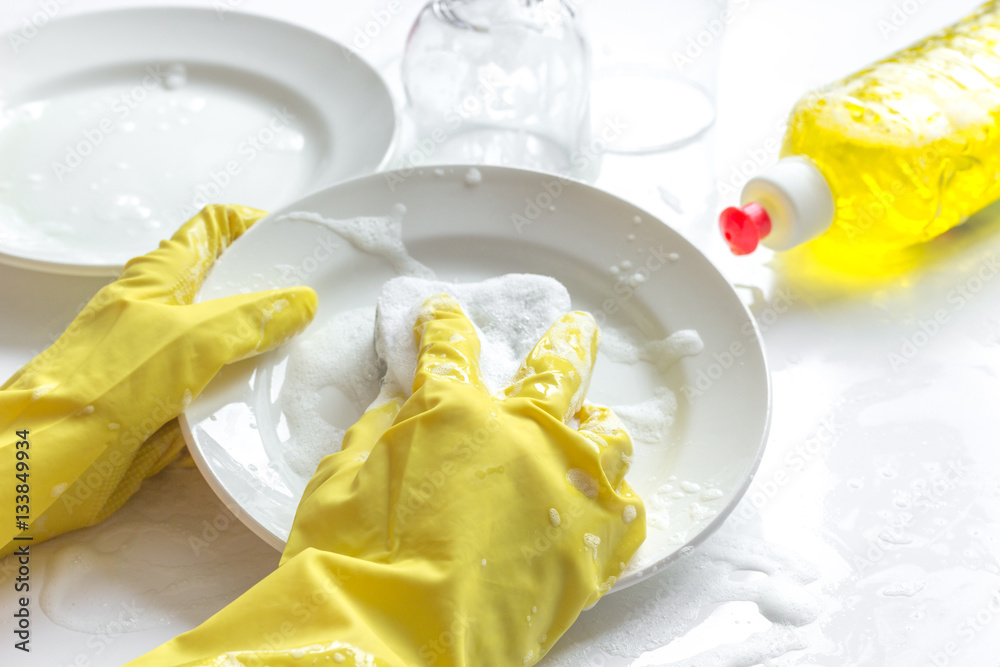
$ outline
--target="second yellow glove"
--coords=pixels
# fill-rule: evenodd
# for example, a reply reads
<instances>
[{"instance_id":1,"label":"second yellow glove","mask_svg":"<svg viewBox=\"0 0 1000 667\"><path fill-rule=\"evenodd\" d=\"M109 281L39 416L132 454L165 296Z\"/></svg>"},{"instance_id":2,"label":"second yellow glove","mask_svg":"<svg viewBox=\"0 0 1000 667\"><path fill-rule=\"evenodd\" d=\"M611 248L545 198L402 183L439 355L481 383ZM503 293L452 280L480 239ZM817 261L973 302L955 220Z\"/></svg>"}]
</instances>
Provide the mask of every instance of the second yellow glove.
<instances>
[{"instance_id":1,"label":"second yellow glove","mask_svg":"<svg viewBox=\"0 0 1000 667\"><path fill-rule=\"evenodd\" d=\"M0 489L0 555L14 550L16 536L40 540L101 521L131 496L145 478L163 468L184 446L174 419L225 364L273 348L299 332L310 322L316 310L316 295L306 287L240 295L193 305L200 284L220 253L265 213L242 206L209 206L154 251L129 262L118 280L102 288L51 347L34 359L0 387L0 470L5 480ZM16 472L25 476L13 484Z\"/></svg>"}]
</instances>

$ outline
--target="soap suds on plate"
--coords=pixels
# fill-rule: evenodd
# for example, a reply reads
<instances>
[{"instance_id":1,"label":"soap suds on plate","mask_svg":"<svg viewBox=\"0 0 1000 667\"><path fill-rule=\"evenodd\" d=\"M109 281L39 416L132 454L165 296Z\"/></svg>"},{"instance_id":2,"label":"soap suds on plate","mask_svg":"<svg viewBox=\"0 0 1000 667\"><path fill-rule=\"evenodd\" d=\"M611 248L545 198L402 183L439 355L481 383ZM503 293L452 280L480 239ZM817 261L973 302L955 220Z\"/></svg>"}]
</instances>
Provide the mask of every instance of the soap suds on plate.
<instances>
[{"instance_id":1,"label":"soap suds on plate","mask_svg":"<svg viewBox=\"0 0 1000 667\"><path fill-rule=\"evenodd\" d=\"M612 406L614 413L624 422L626 429L633 441L648 444L662 444L672 425L675 417L677 406L677 401L674 393L665 387L656 387L652 398L637 404Z\"/></svg>"},{"instance_id":2,"label":"soap suds on plate","mask_svg":"<svg viewBox=\"0 0 1000 667\"><path fill-rule=\"evenodd\" d=\"M382 367L375 353L373 337L375 310L371 307L339 312L309 336L300 337L291 344L284 382L281 387L280 399L286 418L292 445L282 448L282 456L291 469L305 478L311 477L319 462L325 455L339 450L346 430L353 425L378 395Z\"/></svg>"},{"instance_id":3,"label":"soap suds on plate","mask_svg":"<svg viewBox=\"0 0 1000 667\"><path fill-rule=\"evenodd\" d=\"M475 283L457 284L406 277L395 278L386 283L378 300L375 342L379 357L386 362L387 376L408 394L416 370L417 348L412 329L425 300L433 296L446 293L455 297L475 328L481 344L481 372L487 388L496 396L500 395L535 344L558 318L572 309L569 294L559 282L549 277L527 274L511 274Z\"/></svg>"},{"instance_id":4,"label":"soap suds on plate","mask_svg":"<svg viewBox=\"0 0 1000 667\"><path fill-rule=\"evenodd\" d=\"M402 217L406 212L405 206L398 204L393 207L392 216L365 216L347 219L339 219L327 218L317 213L309 212L292 212L279 217L278 221L286 219L307 221L327 227L360 250L386 259L398 274L433 278L433 271L409 255L402 240Z\"/></svg>"},{"instance_id":5,"label":"soap suds on plate","mask_svg":"<svg viewBox=\"0 0 1000 667\"><path fill-rule=\"evenodd\" d=\"M652 364L661 372L665 372L682 358L699 354L705 347L697 331L685 329L674 332L665 338L651 341L647 340L634 328L624 329L608 329L603 332L601 353L620 363L630 363L646 362Z\"/></svg>"}]
</instances>

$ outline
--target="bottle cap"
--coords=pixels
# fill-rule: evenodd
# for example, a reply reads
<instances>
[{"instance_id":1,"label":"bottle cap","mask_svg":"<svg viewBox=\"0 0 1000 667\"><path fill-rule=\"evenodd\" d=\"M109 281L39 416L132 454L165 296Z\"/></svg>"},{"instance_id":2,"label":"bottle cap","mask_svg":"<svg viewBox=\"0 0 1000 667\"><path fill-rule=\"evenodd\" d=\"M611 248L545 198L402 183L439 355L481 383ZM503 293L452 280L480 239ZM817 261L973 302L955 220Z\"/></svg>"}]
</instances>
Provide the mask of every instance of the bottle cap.
<instances>
[{"instance_id":1,"label":"bottle cap","mask_svg":"<svg viewBox=\"0 0 1000 667\"><path fill-rule=\"evenodd\" d=\"M727 208L720 216L720 228L735 255L748 254L756 249L758 242L774 250L787 250L819 236L828 230L834 219L835 209L832 192L825 178L816 166L805 157L795 156L780 159L776 164L746 183L741 194L741 208Z\"/></svg>"},{"instance_id":2,"label":"bottle cap","mask_svg":"<svg viewBox=\"0 0 1000 667\"><path fill-rule=\"evenodd\" d=\"M742 207L729 207L722 211L719 221L721 230L732 252L737 255L744 255L749 254L755 250L760 239L766 237L771 231L771 221L765 209L754 201Z\"/></svg>"}]
</instances>

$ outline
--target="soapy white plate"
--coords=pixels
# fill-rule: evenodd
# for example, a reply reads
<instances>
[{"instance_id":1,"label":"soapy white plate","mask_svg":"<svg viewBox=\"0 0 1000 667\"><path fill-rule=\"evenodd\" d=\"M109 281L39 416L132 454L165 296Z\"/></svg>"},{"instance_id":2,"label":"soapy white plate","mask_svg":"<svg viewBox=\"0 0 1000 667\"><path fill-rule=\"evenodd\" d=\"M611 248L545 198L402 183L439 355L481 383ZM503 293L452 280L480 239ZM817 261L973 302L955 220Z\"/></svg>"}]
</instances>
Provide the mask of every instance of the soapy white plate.
<instances>
[{"instance_id":1,"label":"soapy white plate","mask_svg":"<svg viewBox=\"0 0 1000 667\"><path fill-rule=\"evenodd\" d=\"M647 540L617 586L626 586L644 578L713 531L731 511L748 486L762 454L770 418L770 382L757 325L728 283L702 254L673 230L637 207L590 186L532 172L500 167L480 167L468 178L470 167L448 167L373 175L330 187L271 214L225 252L204 283L199 301L254 290L305 283L317 290L320 302L316 319L303 337L317 331L338 312L373 306L384 282L396 275L386 260L356 249L322 225L281 215L304 210L332 218L389 215L395 205L405 205L401 235L410 255L435 271L439 280L468 283L508 273L550 274L568 288L574 307L590 310L609 328L635 327L651 341L682 329L695 329L705 343L702 353L681 359L666 373L666 383L677 394L678 408L667 442L658 447L636 448L628 480L645 501L650 517ZM227 366L187 410L180 421L198 466L227 506L268 543L282 549L307 478L289 468L282 449L295 446L281 400L290 346L265 355ZM664 382L647 364L616 364L599 354L588 399L606 405L636 404L650 398L655 386ZM325 406L348 427L357 417L346 404ZM630 286L622 278L639 272L645 279Z\"/></svg>"},{"instance_id":2,"label":"soapy white plate","mask_svg":"<svg viewBox=\"0 0 1000 667\"><path fill-rule=\"evenodd\" d=\"M0 261L29 268L80 275L114 274L130 258L151 250L205 204L236 202L269 210L329 184L375 171L389 155L397 132L394 106L386 84L357 54L317 33L280 21L222 9L153 7L91 13L52 20L26 38L21 30L4 36L0 62Z\"/></svg>"}]
</instances>

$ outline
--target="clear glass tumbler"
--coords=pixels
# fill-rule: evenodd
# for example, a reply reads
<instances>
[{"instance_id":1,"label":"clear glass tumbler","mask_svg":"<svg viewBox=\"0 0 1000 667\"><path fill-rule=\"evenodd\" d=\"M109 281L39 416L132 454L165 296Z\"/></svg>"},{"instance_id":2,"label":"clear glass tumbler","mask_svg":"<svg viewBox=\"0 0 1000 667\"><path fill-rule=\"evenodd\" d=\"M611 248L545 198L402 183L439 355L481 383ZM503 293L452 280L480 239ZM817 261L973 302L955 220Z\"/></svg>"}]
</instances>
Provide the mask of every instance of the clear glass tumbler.
<instances>
[{"instance_id":1,"label":"clear glass tumbler","mask_svg":"<svg viewBox=\"0 0 1000 667\"><path fill-rule=\"evenodd\" d=\"M408 162L502 164L585 177L590 164L574 164L574 156L590 137L589 96L590 68L588 47L571 4L563 0L433 0L422 10L408 38L402 62L402 75L412 133L405 158Z\"/></svg>"}]
</instances>

